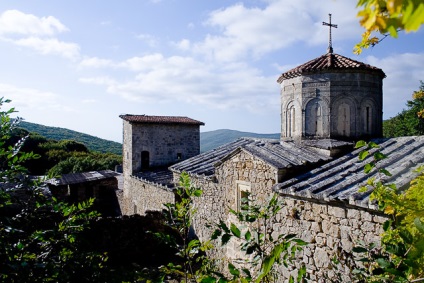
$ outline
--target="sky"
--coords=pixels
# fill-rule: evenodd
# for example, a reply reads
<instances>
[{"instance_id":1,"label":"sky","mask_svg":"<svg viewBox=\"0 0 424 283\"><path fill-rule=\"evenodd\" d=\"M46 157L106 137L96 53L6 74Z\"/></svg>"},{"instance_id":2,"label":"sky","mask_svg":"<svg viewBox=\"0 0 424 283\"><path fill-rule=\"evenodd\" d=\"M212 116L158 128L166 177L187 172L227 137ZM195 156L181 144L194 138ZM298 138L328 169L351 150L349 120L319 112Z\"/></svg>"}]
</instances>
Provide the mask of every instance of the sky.
<instances>
[{"instance_id":1,"label":"sky","mask_svg":"<svg viewBox=\"0 0 424 283\"><path fill-rule=\"evenodd\" d=\"M122 114L185 116L204 122L201 132L226 129L261 133L280 133L280 102L278 77L282 73L326 53L328 42L328 28L321 23L328 20L328 14L332 13L332 22L339 27L332 30L333 52L380 68L388 75L383 81L384 101L383 114L385 119L392 117L406 107L406 102L424 79L424 30L408 34L401 32L397 39L387 38L375 47L365 50L360 56L353 54L353 46L358 42L363 31L357 17L356 0L247 0L243 1L223 0L135 0L117 1L107 0L73 1L53 0L0 1L0 97L11 99L17 115L29 122L70 129L113 141L122 142Z\"/></svg>"}]
</instances>

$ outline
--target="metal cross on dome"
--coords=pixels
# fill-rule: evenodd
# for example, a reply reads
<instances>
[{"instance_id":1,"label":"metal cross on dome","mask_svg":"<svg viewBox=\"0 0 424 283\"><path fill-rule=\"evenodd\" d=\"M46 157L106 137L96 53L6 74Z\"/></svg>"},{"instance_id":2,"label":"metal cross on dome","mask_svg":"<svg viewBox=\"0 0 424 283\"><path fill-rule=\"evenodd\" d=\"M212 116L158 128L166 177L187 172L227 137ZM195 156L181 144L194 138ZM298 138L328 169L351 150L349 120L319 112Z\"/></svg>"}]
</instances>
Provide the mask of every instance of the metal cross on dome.
<instances>
[{"instance_id":1,"label":"metal cross on dome","mask_svg":"<svg viewBox=\"0 0 424 283\"><path fill-rule=\"evenodd\" d=\"M335 24L332 24L331 21L331 14L329 14L329 23L323 22L322 23L323 25L328 26L329 26L329 45L327 51L329 53L333 53L332 42L332 36L331 29L332 27L336 28L339 27Z\"/></svg>"}]
</instances>

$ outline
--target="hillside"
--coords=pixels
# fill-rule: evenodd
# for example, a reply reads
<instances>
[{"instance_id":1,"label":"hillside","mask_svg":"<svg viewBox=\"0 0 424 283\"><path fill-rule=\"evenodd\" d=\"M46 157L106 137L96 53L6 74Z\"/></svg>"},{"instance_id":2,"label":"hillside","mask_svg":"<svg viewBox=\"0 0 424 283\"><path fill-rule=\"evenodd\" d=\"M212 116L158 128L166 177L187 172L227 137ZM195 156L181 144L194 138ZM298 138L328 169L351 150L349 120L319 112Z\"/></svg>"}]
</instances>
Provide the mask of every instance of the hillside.
<instances>
[{"instance_id":1,"label":"hillside","mask_svg":"<svg viewBox=\"0 0 424 283\"><path fill-rule=\"evenodd\" d=\"M122 144L75 131L63 128L46 126L38 124L22 121L20 127L28 131L37 133L47 138L59 141L62 140L73 140L84 144L90 150L105 153L109 152L120 155L122 154ZM200 133L200 142L201 152L204 152L233 141L241 137L269 138L274 139L279 139L281 135L277 133L273 134L261 134L225 129L218 130Z\"/></svg>"},{"instance_id":2,"label":"hillside","mask_svg":"<svg viewBox=\"0 0 424 283\"><path fill-rule=\"evenodd\" d=\"M73 140L84 144L89 150L104 153L108 153L106 152L122 155L122 144L116 142L103 139L86 134L71 130L63 128L46 126L38 124L23 121L18 125L22 128L30 132L34 132L39 134L49 139L58 140L56 141L65 140Z\"/></svg>"},{"instance_id":3,"label":"hillside","mask_svg":"<svg viewBox=\"0 0 424 283\"><path fill-rule=\"evenodd\" d=\"M201 152L204 152L210 150L219 146L233 141L239 138L244 137L264 138L275 139L280 139L280 133L270 134L260 134L248 132L242 132L234 130L221 129L213 131L206 132L200 133L200 142Z\"/></svg>"}]
</instances>

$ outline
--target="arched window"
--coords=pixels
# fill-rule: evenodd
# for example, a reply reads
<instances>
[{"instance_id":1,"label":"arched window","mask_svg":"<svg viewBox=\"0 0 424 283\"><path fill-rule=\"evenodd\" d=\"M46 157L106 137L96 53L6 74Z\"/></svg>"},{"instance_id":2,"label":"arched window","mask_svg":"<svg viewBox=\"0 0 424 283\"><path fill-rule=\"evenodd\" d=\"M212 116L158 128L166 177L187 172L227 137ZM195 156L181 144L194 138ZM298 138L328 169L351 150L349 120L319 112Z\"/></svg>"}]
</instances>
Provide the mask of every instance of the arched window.
<instances>
[{"instance_id":1,"label":"arched window","mask_svg":"<svg viewBox=\"0 0 424 283\"><path fill-rule=\"evenodd\" d=\"M308 102L305 108L305 134L308 136L315 136L320 137L324 136L326 129L327 122L325 117L325 113L328 113L327 108L325 102L319 98L315 98Z\"/></svg>"},{"instance_id":2,"label":"arched window","mask_svg":"<svg viewBox=\"0 0 424 283\"><path fill-rule=\"evenodd\" d=\"M291 103L290 103L287 109L286 116L286 136L289 137L293 137L296 130L296 114L294 105Z\"/></svg>"},{"instance_id":3,"label":"arched window","mask_svg":"<svg viewBox=\"0 0 424 283\"><path fill-rule=\"evenodd\" d=\"M361 112L363 128L363 133L368 135L373 133L375 120L374 122L375 115L374 111L374 104L370 101L366 101L368 102L363 103L361 108Z\"/></svg>"},{"instance_id":4,"label":"arched window","mask_svg":"<svg viewBox=\"0 0 424 283\"><path fill-rule=\"evenodd\" d=\"M344 102L339 105L337 113L337 133L342 136L350 136L351 132L350 130L351 120L351 109L349 105L345 102Z\"/></svg>"}]
</instances>

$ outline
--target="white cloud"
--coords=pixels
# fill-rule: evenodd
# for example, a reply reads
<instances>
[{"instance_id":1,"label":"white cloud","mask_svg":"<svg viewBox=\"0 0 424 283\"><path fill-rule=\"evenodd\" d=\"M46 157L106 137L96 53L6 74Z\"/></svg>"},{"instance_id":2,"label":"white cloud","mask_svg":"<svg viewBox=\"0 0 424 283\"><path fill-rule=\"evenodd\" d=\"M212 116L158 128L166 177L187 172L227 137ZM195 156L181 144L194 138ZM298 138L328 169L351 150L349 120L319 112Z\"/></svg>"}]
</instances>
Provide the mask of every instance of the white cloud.
<instances>
[{"instance_id":1,"label":"white cloud","mask_svg":"<svg viewBox=\"0 0 424 283\"><path fill-rule=\"evenodd\" d=\"M136 101L146 103L182 102L192 104L206 105L213 108L226 109L232 108L243 109L255 112L265 111L269 109L278 108L275 102L278 98L278 86L274 77L264 77L258 70L241 63L236 63L220 65L198 61L189 57L174 56L168 57L157 53L140 57L134 57L119 63L115 63L116 66L127 68L137 73L133 77L119 80L108 77L101 77L81 78L79 82L101 85L105 87L108 93L118 95L129 101Z\"/></svg>"},{"instance_id":2,"label":"white cloud","mask_svg":"<svg viewBox=\"0 0 424 283\"><path fill-rule=\"evenodd\" d=\"M81 101L83 102L81 103L86 104L92 104L98 102L94 99L85 99Z\"/></svg>"},{"instance_id":3,"label":"white cloud","mask_svg":"<svg viewBox=\"0 0 424 283\"><path fill-rule=\"evenodd\" d=\"M17 10L7 10L0 15L0 34L15 34L28 35L47 36L51 36L57 33L68 31L68 28L64 25L57 19L51 16L39 18L31 14L26 14L21 12Z\"/></svg>"},{"instance_id":4,"label":"white cloud","mask_svg":"<svg viewBox=\"0 0 424 283\"><path fill-rule=\"evenodd\" d=\"M164 59L163 55L158 53L153 53L155 54L151 54L141 57L133 57L123 62L117 64L117 66L124 68L126 68L133 71L139 71L157 68L163 61Z\"/></svg>"},{"instance_id":5,"label":"white cloud","mask_svg":"<svg viewBox=\"0 0 424 283\"><path fill-rule=\"evenodd\" d=\"M367 62L372 65L381 68L386 73L387 77L383 82L384 96L383 95L384 111L384 117L386 118L393 117L403 109L406 108L405 101L412 99L412 92L417 90L420 84L420 80L424 80L424 70L422 66L424 66L424 53L405 53L403 54L392 54L391 56L381 59L371 56L367 58Z\"/></svg>"},{"instance_id":6,"label":"white cloud","mask_svg":"<svg viewBox=\"0 0 424 283\"><path fill-rule=\"evenodd\" d=\"M88 84L103 85L112 85L116 83L115 80L109 77L105 76L101 77L89 77L81 78L80 77L79 82Z\"/></svg>"},{"instance_id":7,"label":"white cloud","mask_svg":"<svg viewBox=\"0 0 424 283\"><path fill-rule=\"evenodd\" d=\"M90 57L92 58L87 57L83 59L79 64L80 67L91 68L99 68L110 67L114 67L114 64L112 60L107 59L103 59L96 57Z\"/></svg>"},{"instance_id":8,"label":"white cloud","mask_svg":"<svg viewBox=\"0 0 424 283\"><path fill-rule=\"evenodd\" d=\"M53 110L65 109L58 102L59 96L51 92L38 90L37 89L27 88L18 87L13 85L0 83L0 97L4 97L12 100L12 105L19 111L25 112L26 111L45 111L55 109Z\"/></svg>"},{"instance_id":9,"label":"white cloud","mask_svg":"<svg viewBox=\"0 0 424 283\"><path fill-rule=\"evenodd\" d=\"M174 43L172 44L178 48L178 49L188 51L186 50L190 50L191 45L190 40L186 39L184 39L176 43Z\"/></svg>"},{"instance_id":10,"label":"white cloud","mask_svg":"<svg viewBox=\"0 0 424 283\"><path fill-rule=\"evenodd\" d=\"M80 49L78 45L73 43L68 43L60 41L54 38L43 39L35 37L29 37L27 38L19 39L14 41L15 45L21 46L28 47L33 49L44 55L51 54L56 54L70 59L77 58L79 54Z\"/></svg>"},{"instance_id":11,"label":"white cloud","mask_svg":"<svg viewBox=\"0 0 424 283\"><path fill-rule=\"evenodd\" d=\"M70 30L53 16L43 17L39 18L31 14L26 14L17 10L10 10L3 12L0 16L0 40L24 47L30 48L44 55L52 54L62 56L73 60L79 56L80 48L78 44L61 41L55 37L57 34L68 31Z\"/></svg>"},{"instance_id":12,"label":"white cloud","mask_svg":"<svg viewBox=\"0 0 424 283\"><path fill-rule=\"evenodd\" d=\"M295 44L317 45L328 41L328 29L321 26L323 21L327 20L329 11L341 16L337 16L339 27L343 27L343 32L339 33L338 39L357 37L360 32L355 15L355 4L352 2L327 0L317 1L300 0L296 1L286 0L277 0L269 2L264 8L254 7L248 7L241 3L211 12L209 18L205 21L205 25L216 30L217 34L208 34L203 41L193 44L193 51L205 55L211 59L227 62L238 60L247 56L259 57L266 53L273 51Z\"/></svg>"},{"instance_id":13,"label":"white cloud","mask_svg":"<svg viewBox=\"0 0 424 283\"><path fill-rule=\"evenodd\" d=\"M152 47L154 47L158 45L158 39L155 37L151 35L147 34L140 34L136 36L136 38L144 42L149 46Z\"/></svg>"}]
</instances>

